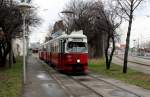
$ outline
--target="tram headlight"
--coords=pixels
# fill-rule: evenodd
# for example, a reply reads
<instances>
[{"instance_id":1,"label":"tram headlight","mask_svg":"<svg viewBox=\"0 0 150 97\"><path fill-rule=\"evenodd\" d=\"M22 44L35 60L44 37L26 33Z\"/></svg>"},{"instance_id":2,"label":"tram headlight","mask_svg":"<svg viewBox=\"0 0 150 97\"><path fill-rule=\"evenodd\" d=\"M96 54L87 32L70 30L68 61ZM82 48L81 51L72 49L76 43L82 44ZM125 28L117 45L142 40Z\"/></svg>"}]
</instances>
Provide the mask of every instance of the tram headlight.
<instances>
[{"instance_id":1,"label":"tram headlight","mask_svg":"<svg viewBox=\"0 0 150 97\"><path fill-rule=\"evenodd\" d=\"M77 63L80 63L80 59L77 59Z\"/></svg>"}]
</instances>

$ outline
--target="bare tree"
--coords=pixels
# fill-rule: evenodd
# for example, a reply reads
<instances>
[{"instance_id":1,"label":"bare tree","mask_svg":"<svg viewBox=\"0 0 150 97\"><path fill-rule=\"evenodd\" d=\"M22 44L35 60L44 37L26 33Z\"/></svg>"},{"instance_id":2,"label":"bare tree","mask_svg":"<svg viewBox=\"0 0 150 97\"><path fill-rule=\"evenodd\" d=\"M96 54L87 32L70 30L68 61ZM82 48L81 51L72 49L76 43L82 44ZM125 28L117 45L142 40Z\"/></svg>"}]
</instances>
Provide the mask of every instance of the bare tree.
<instances>
[{"instance_id":1,"label":"bare tree","mask_svg":"<svg viewBox=\"0 0 150 97\"><path fill-rule=\"evenodd\" d=\"M107 29L103 30L106 32L106 42L105 51L106 65L106 69L110 69L111 61L112 63L112 58L114 54L116 44L115 46L115 44L119 37L119 34L117 34L116 29L121 25L122 21L122 17L121 13L119 16L118 13L120 10L116 5L112 4L112 1L110 4L108 1L108 6L107 10L105 9L106 10L101 12L101 18L102 16L104 21L105 19L105 23L103 23L105 27L103 27ZM112 46L110 49L110 42L112 42Z\"/></svg>"},{"instance_id":2,"label":"bare tree","mask_svg":"<svg viewBox=\"0 0 150 97\"><path fill-rule=\"evenodd\" d=\"M103 49L104 47L102 38L104 36L102 35L103 31L101 30L100 29L99 25L96 24L97 21L99 16L98 12L99 10L103 10L103 6L102 4L91 1L73 0L75 1L70 2L68 6L67 5L63 12L65 11L64 16L66 22L67 20L67 23L69 31L70 32L74 30L83 30L84 34L86 34L88 38L89 49L90 51L90 55L92 58L96 58L103 57L104 51ZM100 7L98 9L98 5L102 7Z\"/></svg>"},{"instance_id":3,"label":"bare tree","mask_svg":"<svg viewBox=\"0 0 150 97\"><path fill-rule=\"evenodd\" d=\"M17 8L18 2L11 0L0 0L0 5L1 3L0 8L0 27L2 28L4 35L5 36L1 39L0 44L0 54L1 52L0 59L1 59L0 62L0 66L5 66L6 60L7 55L9 54L10 57L13 56L11 52L12 52L12 42L11 42L13 38L20 37L22 37L22 24L23 24L22 20L22 16L20 11L18 7ZM29 26L34 26L39 23L39 18L37 18L35 13L33 12L35 11L30 11L29 15L26 19L26 24L31 25ZM10 62L12 62L11 59ZM29 30L28 27L27 29Z\"/></svg>"},{"instance_id":4,"label":"bare tree","mask_svg":"<svg viewBox=\"0 0 150 97\"><path fill-rule=\"evenodd\" d=\"M104 3L100 1L94 2L96 1L84 2L86 1L73 0L75 1L70 3L68 8L68 5L65 12L67 17L66 19L71 30L83 30L84 32L88 37L88 41L90 53L91 53L92 57L96 58L102 56L105 50L106 64L106 68L109 69L115 49L115 39L117 35L116 30L122 22L122 16L120 13L118 16L118 12L120 11L117 6L113 6L110 2L109 4L109 8L105 8L104 5ZM108 50L110 47L110 42L112 42L113 46L110 54L109 56ZM103 42L106 40L106 43Z\"/></svg>"},{"instance_id":5,"label":"bare tree","mask_svg":"<svg viewBox=\"0 0 150 97\"><path fill-rule=\"evenodd\" d=\"M128 25L127 37L126 40L126 45L124 57L123 72L123 73L127 73L127 67L128 57L128 53L130 42L130 35L132 26L133 16L134 12L139 5L140 5L142 1L145 1L143 0L116 0L119 6L125 14L125 18L126 16L129 24Z\"/></svg>"}]
</instances>

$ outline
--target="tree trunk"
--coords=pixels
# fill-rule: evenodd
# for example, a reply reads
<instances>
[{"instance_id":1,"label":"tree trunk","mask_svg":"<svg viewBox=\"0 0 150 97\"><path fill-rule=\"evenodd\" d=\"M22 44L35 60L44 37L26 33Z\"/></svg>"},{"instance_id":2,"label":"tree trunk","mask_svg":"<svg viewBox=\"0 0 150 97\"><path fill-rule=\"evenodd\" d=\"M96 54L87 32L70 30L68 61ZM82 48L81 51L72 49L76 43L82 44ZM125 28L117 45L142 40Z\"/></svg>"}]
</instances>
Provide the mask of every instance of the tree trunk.
<instances>
[{"instance_id":1,"label":"tree trunk","mask_svg":"<svg viewBox=\"0 0 150 97\"><path fill-rule=\"evenodd\" d=\"M16 59L14 55L14 52L13 54L13 63L16 63Z\"/></svg>"},{"instance_id":2,"label":"tree trunk","mask_svg":"<svg viewBox=\"0 0 150 97\"><path fill-rule=\"evenodd\" d=\"M5 67L6 61L6 57L2 57L0 61L0 67Z\"/></svg>"},{"instance_id":3,"label":"tree trunk","mask_svg":"<svg viewBox=\"0 0 150 97\"><path fill-rule=\"evenodd\" d=\"M107 41L105 51L106 64L106 69L107 69L111 68L109 66L109 59L108 50L110 45L109 44L110 38L109 34L107 37Z\"/></svg>"},{"instance_id":4,"label":"tree trunk","mask_svg":"<svg viewBox=\"0 0 150 97\"><path fill-rule=\"evenodd\" d=\"M130 35L132 23L133 14L132 16L133 11L131 10L130 12L129 23L127 35L126 42L126 46L125 50L124 59L123 69L123 73L127 73L127 67L128 57L128 53L130 42Z\"/></svg>"},{"instance_id":5,"label":"tree trunk","mask_svg":"<svg viewBox=\"0 0 150 97\"><path fill-rule=\"evenodd\" d=\"M110 70L110 67L114 53L115 49L115 43L114 36L112 36L113 47L112 48L109 61L108 66Z\"/></svg>"},{"instance_id":6,"label":"tree trunk","mask_svg":"<svg viewBox=\"0 0 150 97\"><path fill-rule=\"evenodd\" d=\"M10 39L9 43L10 41L10 45L9 58L9 68L11 68L13 63L13 57L12 44L12 39Z\"/></svg>"},{"instance_id":7,"label":"tree trunk","mask_svg":"<svg viewBox=\"0 0 150 97\"><path fill-rule=\"evenodd\" d=\"M0 63L0 67L5 67L6 63L7 56L10 50L10 43L7 41L3 41L1 44L1 50L0 48L1 52L0 58L1 57Z\"/></svg>"},{"instance_id":8,"label":"tree trunk","mask_svg":"<svg viewBox=\"0 0 150 97\"><path fill-rule=\"evenodd\" d=\"M94 58L100 58L104 57L104 54L103 45L104 47L103 42L103 35L97 34L95 38L96 38L95 41L95 47L96 45L95 51Z\"/></svg>"},{"instance_id":9,"label":"tree trunk","mask_svg":"<svg viewBox=\"0 0 150 97\"><path fill-rule=\"evenodd\" d=\"M105 36L106 35L102 34L102 45L101 43L102 47L102 57L106 56L105 55Z\"/></svg>"},{"instance_id":10,"label":"tree trunk","mask_svg":"<svg viewBox=\"0 0 150 97\"><path fill-rule=\"evenodd\" d=\"M109 34L107 37L107 42L105 51L106 65L106 69L109 70L110 68L110 67L114 53L115 49L115 44L114 35L110 36ZM108 50L110 46L109 41L110 43L110 39L112 39L113 45L110 55L108 54L109 50Z\"/></svg>"}]
</instances>

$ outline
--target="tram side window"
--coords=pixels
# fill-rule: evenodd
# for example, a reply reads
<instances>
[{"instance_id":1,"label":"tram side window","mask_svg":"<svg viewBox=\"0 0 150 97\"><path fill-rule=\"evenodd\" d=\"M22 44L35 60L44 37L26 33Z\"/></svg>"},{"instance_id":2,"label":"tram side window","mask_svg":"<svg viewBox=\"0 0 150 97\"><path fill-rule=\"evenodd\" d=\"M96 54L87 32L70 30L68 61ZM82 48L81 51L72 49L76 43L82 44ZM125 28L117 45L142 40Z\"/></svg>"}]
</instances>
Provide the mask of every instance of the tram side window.
<instances>
[{"instance_id":1,"label":"tram side window","mask_svg":"<svg viewBox=\"0 0 150 97\"><path fill-rule=\"evenodd\" d=\"M64 49L65 45L64 45L66 41L60 40L59 47L59 52L62 53L64 52Z\"/></svg>"},{"instance_id":2,"label":"tram side window","mask_svg":"<svg viewBox=\"0 0 150 97\"><path fill-rule=\"evenodd\" d=\"M53 53L55 51L55 47L53 43Z\"/></svg>"},{"instance_id":3,"label":"tram side window","mask_svg":"<svg viewBox=\"0 0 150 97\"><path fill-rule=\"evenodd\" d=\"M59 52L59 43L57 46L57 52Z\"/></svg>"},{"instance_id":4,"label":"tram side window","mask_svg":"<svg viewBox=\"0 0 150 97\"><path fill-rule=\"evenodd\" d=\"M56 52L58 52L58 45L56 45Z\"/></svg>"},{"instance_id":5,"label":"tram side window","mask_svg":"<svg viewBox=\"0 0 150 97\"><path fill-rule=\"evenodd\" d=\"M51 52L50 44L48 44L48 51Z\"/></svg>"},{"instance_id":6,"label":"tram side window","mask_svg":"<svg viewBox=\"0 0 150 97\"><path fill-rule=\"evenodd\" d=\"M60 40L59 45L59 51L61 54L62 51L62 47L61 49L62 44L62 40Z\"/></svg>"},{"instance_id":7,"label":"tram side window","mask_svg":"<svg viewBox=\"0 0 150 97\"><path fill-rule=\"evenodd\" d=\"M56 44L54 42L54 52L56 52Z\"/></svg>"},{"instance_id":8,"label":"tram side window","mask_svg":"<svg viewBox=\"0 0 150 97\"><path fill-rule=\"evenodd\" d=\"M46 51L48 51L48 44L46 44Z\"/></svg>"},{"instance_id":9,"label":"tram side window","mask_svg":"<svg viewBox=\"0 0 150 97\"><path fill-rule=\"evenodd\" d=\"M56 46L54 46L54 52L56 52Z\"/></svg>"},{"instance_id":10,"label":"tram side window","mask_svg":"<svg viewBox=\"0 0 150 97\"><path fill-rule=\"evenodd\" d=\"M55 52L59 52L59 44L57 40L55 43Z\"/></svg>"},{"instance_id":11,"label":"tram side window","mask_svg":"<svg viewBox=\"0 0 150 97\"><path fill-rule=\"evenodd\" d=\"M54 47L52 43L51 44L51 52L55 51L54 50Z\"/></svg>"},{"instance_id":12,"label":"tram side window","mask_svg":"<svg viewBox=\"0 0 150 97\"><path fill-rule=\"evenodd\" d=\"M42 49L44 50L42 51L46 51L46 47L44 45Z\"/></svg>"}]
</instances>

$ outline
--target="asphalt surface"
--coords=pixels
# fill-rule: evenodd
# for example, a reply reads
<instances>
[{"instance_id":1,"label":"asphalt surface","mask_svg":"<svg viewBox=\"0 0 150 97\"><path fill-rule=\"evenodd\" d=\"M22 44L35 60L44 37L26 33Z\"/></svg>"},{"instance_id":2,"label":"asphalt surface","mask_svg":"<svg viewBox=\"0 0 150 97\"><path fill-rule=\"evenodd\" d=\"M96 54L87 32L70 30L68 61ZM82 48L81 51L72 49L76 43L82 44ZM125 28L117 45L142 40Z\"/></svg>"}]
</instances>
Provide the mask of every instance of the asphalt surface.
<instances>
[{"instance_id":1,"label":"asphalt surface","mask_svg":"<svg viewBox=\"0 0 150 97\"><path fill-rule=\"evenodd\" d=\"M128 67L132 69L136 70L140 72L142 72L146 74L150 74L150 60L136 57L129 56L128 61L129 59L128 63ZM118 57L114 56L112 62L119 65L123 65L123 56L116 56Z\"/></svg>"},{"instance_id":2,"label":"asphalt surface","mask_svg":"<svg viewBox=\"0 0 150 97\"><path fill-rule=\"evenodd\" d=\"M128 56L128 61L129 61L141 64L145 65L150 66L150 57L146 57L146 58L143 56ZM124 56L122 55L116 55L119 57L123 59Z\"/></svg>"},{"instance_id":3,"label":"asphalt surface","mask_svg":"<svg viewBox=\"0 0 150 97\"><path fill-rule=\"evenodd\" d=\"M27 81L24 87L23 93L22 97L68 97L66 93L64 91L48 74L40 62L38 62L38 60L34 57L30 56L28 61L27 70Z\"/></svg>"}]
</instances>

